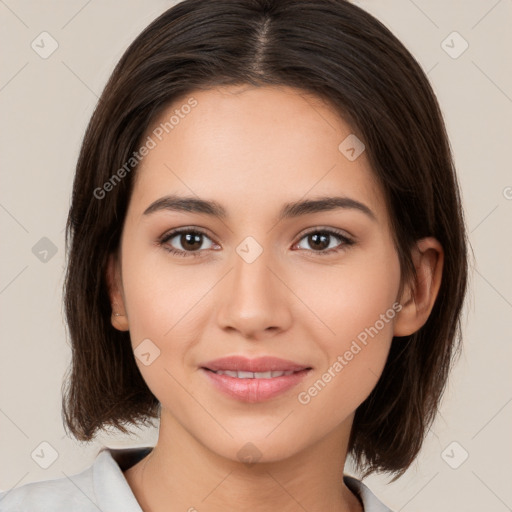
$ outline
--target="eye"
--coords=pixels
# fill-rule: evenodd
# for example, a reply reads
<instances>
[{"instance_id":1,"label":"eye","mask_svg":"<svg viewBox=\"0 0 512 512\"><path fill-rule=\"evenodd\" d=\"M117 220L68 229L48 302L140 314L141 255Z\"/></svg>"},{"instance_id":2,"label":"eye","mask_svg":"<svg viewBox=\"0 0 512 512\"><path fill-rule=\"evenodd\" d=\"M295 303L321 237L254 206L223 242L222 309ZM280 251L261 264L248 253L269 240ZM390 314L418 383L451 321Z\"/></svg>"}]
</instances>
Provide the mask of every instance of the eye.
<instances>
[{"instance_id":1,"label":"eye","mask_svg":"<svg viewBox=\"0 0 512 512\"><path fill-rule=\"evenodd\" d=\"M158 242L159 245L172 254L185 257L194 257L201 256L203 250L210 249L216 249L220 247L211 240L205 233L198 229L186 228L180 228L167 233L162 236ZM355 241L349 238L340 232L332 229L317 229L307 232L294 247L305 248L300 245L303 239L312 249L305 249L320 255L326 255L338 252L350 246L355 244ZM205 239L209 241L206 247L203 246Z\"/></svg>"},{"instance_id":2,"label":"eye","mask_svg":"<svg viewBox=\"0 0 512 512\"><path fill-rule=\"evenodd\" d=\"M212 240L204 233L198 229L184 228L177 229L163 235L163 236L158 242L164 249L173 254L184 257L193 256L191 257L201 256L201 249L211 249L214 244ZM211 243L206 247L202 247L206 238Z\"/></svg>"},{"instance_id":3,"label":"eye","mask_svg":"<svg viewBox=\"0 0 512 512\"><path fill-rule=\"evenodd\" d=\"M311 251L320 255L326 255L338 252L350 246L355 244L355 241L349 238L340 232L330 229L320 229L316 228L316 229L305 234L300 240L305 240L308 245L313 248ZM295 245L303 249L305 247L300 247L301 242ZM339 243L336 243L336 238Z\"/></svg>"}]
</instances>

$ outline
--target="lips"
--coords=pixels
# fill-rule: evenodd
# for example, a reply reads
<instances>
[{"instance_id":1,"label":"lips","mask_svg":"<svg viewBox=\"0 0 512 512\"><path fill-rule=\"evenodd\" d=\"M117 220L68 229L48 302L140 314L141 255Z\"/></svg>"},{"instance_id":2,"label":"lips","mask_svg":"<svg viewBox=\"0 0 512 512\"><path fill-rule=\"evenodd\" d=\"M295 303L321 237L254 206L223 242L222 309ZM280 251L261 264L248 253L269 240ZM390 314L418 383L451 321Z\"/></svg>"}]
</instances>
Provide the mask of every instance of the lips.
<instances>
[{"instance_id":1,"label":"lips","mask_svg":"<svg viewBox=\"0 0 512 512\"><path fill-rule=\"evenodd\" d=\"M229 356L222 358L213 360L200 365L203 368L216 372L222 371L241 372L259 373L272 372L295 372L311 368L307 365L303 365L289 360L268 356L250 359L242 356Z\"/></svg>"},{"instance_id":2,"label":"lips","mask_svg":"<svg viewBox=\"0 0 512 512\"><path fill-rule=\"evenodd\" d=\"M279 377L286 375L290 375L295 372L291 370L287 371L276 371L258 372L240 371L222 370L218 370L214 372L218 375L226 375L234 378L245 379L265 379Z\"/></svg>"},{"instance_id":3,"label":"lips","mask_svg":"<svg viewBox=\"0 0 512 512\"><path fill-rule=\"evenodd\" d=\"M231 356L203 363L200 368L205 375L215 388L230 397L245 402L254 403L271 399L298 385L310 371L311 367L291 361L273 357L263 357L252 359L239 356Z\"/></svg>"}]
</instances>

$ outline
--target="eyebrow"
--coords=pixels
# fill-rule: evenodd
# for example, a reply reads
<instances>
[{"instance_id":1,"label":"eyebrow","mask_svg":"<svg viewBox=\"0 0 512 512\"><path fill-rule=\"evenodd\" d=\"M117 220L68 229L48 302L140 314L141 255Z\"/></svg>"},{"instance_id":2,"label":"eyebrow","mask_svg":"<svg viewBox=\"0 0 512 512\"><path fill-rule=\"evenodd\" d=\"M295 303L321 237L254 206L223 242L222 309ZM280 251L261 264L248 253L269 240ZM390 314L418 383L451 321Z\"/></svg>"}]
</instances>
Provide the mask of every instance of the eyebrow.
<instances>
[{"instance_id":1,"label":"eyebrow","mask_svg":"<svg viewBox=\"0 0 512 512\"><path fill-rule=\"evenodd\" d=\"M313 199L301 200L285 204L280 211L277 218L278 221L315 213L330 211L337 209L350 209L359 211L365 214L373 221L377 222L377 218L373 211L366 205L352 198L339 196L325 196ZM160 211L190 212L204 214L222 219L226 219L228 217L226 209L216 201L209 201L194 197L172 195L168 195L154 201L144 212L143 215L148 215Z\"/></svg>"}]
</instances>

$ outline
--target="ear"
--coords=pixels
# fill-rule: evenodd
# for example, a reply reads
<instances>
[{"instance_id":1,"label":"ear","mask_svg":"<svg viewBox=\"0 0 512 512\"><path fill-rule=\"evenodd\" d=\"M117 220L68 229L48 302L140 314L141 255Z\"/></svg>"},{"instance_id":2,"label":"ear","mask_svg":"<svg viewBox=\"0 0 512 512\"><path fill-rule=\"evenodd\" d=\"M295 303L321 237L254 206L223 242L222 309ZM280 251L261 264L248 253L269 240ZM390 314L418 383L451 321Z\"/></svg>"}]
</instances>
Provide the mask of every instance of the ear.
<instances>
[{"instance_id":1,"label":"ear","mask_svg":"<svg viewBox=\"0 0 512 512\"><path fill-rule=\"evenodd\" d=\"M400 301L402 308L396 318L394 326L394 336L407 336L419 330L426 322L434 305L441 283L444 258L444 251L440 243L434 237L427 237L418 241L412 255L417 275L416 279L406 285Z\"/></svg>"},{"instance_id":2,"label":"ear","mask_svg":"<svg viewBox=\"0 0 512 512\"><path fill-rule=\"evenodd\" d=\"M112 307L111 324L112 322L113 327L121 331L128 331L129 329L128 316L127 318L123 292L121 274L121 270L117 255L113 253L109 255L106 271L106 279L108 287L110 300Z\"/></svg>"}]
</instances>

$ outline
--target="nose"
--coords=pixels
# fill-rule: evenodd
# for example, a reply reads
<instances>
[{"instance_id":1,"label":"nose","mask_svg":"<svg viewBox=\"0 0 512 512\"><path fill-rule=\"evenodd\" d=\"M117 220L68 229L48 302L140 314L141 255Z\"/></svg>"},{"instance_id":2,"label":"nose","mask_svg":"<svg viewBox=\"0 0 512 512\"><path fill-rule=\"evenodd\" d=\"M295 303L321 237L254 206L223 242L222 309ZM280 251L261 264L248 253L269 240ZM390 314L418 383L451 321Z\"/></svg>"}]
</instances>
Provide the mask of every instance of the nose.
<instances>
[{"instance_id":1,"label":"nose","mask_svg":"<svg viewBox=\"0 0 512 512\"><path fill-rule=\"evenodd\" d=\"M286 330L290 327L292 319L289 301L292 294L285 284L285 280L271 260L270 251L264 251L256 260L249 263L237 254L234 255L234 267L225 279L219 295L219 307L217 315L218 324L224 331L236 331L244 337L255 340L264 339Z\"/></svg>"}]
</instances>

